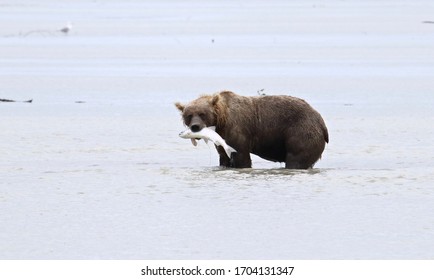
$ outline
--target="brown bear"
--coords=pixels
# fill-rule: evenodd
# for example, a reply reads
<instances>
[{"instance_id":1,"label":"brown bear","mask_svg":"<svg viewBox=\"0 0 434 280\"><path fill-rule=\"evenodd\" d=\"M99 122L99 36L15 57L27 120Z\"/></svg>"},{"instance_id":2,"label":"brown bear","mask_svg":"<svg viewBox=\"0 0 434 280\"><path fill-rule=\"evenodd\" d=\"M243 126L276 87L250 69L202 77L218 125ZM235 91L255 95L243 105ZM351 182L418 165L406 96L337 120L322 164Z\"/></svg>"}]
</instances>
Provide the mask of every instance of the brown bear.
<instances>
[{"instance_id":1,"label":"brown bear","mask_svg":"<svg viewBox=\"0 0 434 280\"><path fill-rule=\"evenodd\" d=\"M267 160L278 162L285 162L285 167L291 169L304 169L311 168L320 159L326 144L329 140L328 131L324 121L319 113L303 100L295 97L287 96L257 96L249 97L241 96L229 91L224 91L213 95L204 95L185 105L178 102L174 104L181 111L184 123L194 132L200 131L203 127L215 126L217 133L225 139L227 143L237 151L229 158L221 146L216 147L220 157L220 166L240 168L251 168L250 152Z\"/></svg>"}]
</instances>

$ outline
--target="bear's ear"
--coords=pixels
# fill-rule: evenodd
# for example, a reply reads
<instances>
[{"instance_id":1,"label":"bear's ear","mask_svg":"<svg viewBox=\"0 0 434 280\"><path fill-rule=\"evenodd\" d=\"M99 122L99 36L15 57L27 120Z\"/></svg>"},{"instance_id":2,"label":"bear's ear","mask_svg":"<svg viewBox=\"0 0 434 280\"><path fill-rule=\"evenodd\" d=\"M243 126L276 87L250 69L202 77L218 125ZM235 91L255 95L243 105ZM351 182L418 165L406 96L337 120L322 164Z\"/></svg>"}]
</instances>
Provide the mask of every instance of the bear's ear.
<instances>
[{"instance_id":1,"label":"bear's ear","mask_svg":"<svg viewBox=\"0 0 434 280\"><path fill-rule=\"evenodd\" d=\"M179 102L176 102L175 105L178 109L179 110L182 112L184 111L185 108L186 107Z\"/></svg>"},{"instance_id":2,"label":"bear's ear","mask_svg":"<svg viewBox=\"0 0 434 280\"><path fill-rule=\"evenodd\" d=\"M215 95L214 95L211 101L211 104L214 106L218 103L219 99L219 95L217 94Z\"/></svg>"}]
</instances>

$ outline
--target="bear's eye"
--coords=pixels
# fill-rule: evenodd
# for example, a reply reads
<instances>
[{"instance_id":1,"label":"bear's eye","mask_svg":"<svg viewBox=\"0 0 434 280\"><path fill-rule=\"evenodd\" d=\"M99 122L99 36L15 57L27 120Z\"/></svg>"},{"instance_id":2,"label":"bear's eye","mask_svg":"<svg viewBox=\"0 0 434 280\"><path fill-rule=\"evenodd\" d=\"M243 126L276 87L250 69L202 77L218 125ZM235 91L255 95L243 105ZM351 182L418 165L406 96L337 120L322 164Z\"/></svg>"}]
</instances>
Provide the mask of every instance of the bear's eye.
<instances>
[{"instance_id":1,"label":"bear's eye","mask_svg":"<svg viewBox=\"0 0 434 280\"><path fill-rule=\"evenodd\" d=\"M204 119L205 118L205 114L204 113L200 113L199 116L200 118Z\"/></svg>"}]
</instances>

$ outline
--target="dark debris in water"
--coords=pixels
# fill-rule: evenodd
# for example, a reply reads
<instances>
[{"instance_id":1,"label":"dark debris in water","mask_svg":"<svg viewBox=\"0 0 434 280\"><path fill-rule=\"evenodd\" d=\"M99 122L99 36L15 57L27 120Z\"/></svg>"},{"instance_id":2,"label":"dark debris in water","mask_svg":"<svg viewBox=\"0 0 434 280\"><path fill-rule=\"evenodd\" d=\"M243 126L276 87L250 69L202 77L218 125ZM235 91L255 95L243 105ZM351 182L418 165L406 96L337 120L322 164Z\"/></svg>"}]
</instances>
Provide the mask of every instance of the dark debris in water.
<instances>
[{"instance_id":1,"label":"dark debris in water","mask_svg":"<svg viewBox=\"0 0 434 280\"><path fill-rule=\"evenodd\" d=\"M32 103L33 101L33 99L23 101L19 101L8 99L1 99L0 97L0 102L17 102L28 103Z\"/></svg>"}]
</instances>

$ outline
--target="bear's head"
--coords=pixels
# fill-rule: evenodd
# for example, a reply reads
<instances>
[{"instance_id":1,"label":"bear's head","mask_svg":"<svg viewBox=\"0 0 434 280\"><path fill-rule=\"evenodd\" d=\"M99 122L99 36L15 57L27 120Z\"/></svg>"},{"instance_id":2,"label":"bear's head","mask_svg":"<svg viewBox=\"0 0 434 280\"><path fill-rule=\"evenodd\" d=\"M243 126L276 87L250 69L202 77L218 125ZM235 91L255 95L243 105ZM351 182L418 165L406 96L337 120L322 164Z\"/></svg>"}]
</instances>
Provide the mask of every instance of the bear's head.
<instances>
[{"instance_id":1,"label":"bear's head","mask_svg":"<svg viewBox=\"0 0 434 280\"><path fill-rule=\"evenodd\" d=\"M184 105L178 102L175 105L181 113L185 124L187 126L194 132L199 131L205 127L214 126L218 125L218 121L221 117L219 107L219 95L210 96L208 95L199 97L186 105Z\"/></svg>"}]
</instances>

